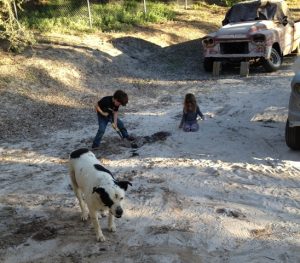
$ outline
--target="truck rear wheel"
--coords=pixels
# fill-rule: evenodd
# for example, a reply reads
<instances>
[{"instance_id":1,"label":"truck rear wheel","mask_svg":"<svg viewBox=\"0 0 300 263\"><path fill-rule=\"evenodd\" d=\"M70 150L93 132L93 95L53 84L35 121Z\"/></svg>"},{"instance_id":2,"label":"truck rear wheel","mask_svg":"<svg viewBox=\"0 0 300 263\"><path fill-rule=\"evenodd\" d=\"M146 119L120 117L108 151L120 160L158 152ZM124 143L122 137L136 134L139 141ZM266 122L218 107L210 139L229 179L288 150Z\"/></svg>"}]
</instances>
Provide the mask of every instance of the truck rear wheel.
<instances>
[{"instance_id":1,"label":"truck rear wheel","mask_svg":"<svg viewBox=\"0 0 300 263\"><path fill-rule=\"evenodd\" d=\"M277 71L280 67L282 63L283 58L282 57L280 53L274 48L272 48L270 58L268 59L264 59L263 61L263 65L266 71L268 72L272 72Z\"/></svg>"},{"instance_id":2,"label":"truck rear wheel","mask_svg":"<svg viewBox=\"0 0 300 263\"><path fill-rule=\"evenodd\" d=\"M290 127L289 124L289 120L286 121L285 136L285 140L288 147L294 150L300 150L300 127Z\"/></svg>"},{"instance_id":3,"label":"truck rear wheel","mask_svg":"<svg viewBox=\"0 0 300 263\"><path fill-rule=\"evenodd\" d=\"M208 72L212 72L213 68L214 59L212 58L204 58L203 66L205 71Z\"/></svg>"}]
</instances>

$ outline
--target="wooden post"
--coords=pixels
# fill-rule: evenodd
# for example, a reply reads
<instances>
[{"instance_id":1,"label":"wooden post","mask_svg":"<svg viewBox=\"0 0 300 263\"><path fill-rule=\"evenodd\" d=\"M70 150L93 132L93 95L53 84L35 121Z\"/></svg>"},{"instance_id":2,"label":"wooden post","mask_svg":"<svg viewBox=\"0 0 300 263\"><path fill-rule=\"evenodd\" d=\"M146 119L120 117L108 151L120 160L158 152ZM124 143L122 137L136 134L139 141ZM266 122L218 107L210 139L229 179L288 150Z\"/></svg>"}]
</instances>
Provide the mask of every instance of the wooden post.
<instances>
[{"instance_id":1,"label":"wooden post","mask_svg":"<svg viewBox=\"0 0 300 263\"><path fill-rule=\"evenodd\" d=\"M249 75L249 62L241 62L240 67L240 75L246 77Z\"/></svg>"},{"instance_id":2,"label":"wooden post","mask_svg":"<svg viewBox=\"0 0 300 263\"><path fill-rule=\"evenodd\" d=\"M147 11L146 4L146 0L143 0L144 9L144 13L146 16Z\"/></svg>"},{"instance_id":3,"label":"wooden post","mask_svg":"<svg viewBox=\"0 0 300 263\"><path fill-rule=\"evenodd\" d=\"M92 27L92 18L91 13L89 0L87 0L88 11L89 17L89 23L91 29Z\"/></svg>"},{"instance_id":4,"label":"wooden post","mask_svg":"<svg viewBox=\"0 0 300 263\"><path fill-rule=\"evenodd\" d=\"M213 76L218 76L220 75L221 67L221 62L219 61L214 61L213 64Z\"/></svg>"}]
</instances>

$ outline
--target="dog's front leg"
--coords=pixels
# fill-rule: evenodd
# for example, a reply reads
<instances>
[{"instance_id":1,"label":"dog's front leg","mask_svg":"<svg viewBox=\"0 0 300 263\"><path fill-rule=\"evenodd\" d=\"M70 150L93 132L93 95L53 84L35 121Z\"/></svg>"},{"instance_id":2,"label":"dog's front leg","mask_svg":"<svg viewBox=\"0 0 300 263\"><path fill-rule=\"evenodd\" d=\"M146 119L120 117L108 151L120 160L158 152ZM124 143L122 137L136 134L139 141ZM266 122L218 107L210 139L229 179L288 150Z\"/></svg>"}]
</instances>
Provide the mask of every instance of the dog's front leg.
<instances>
[{"instance_id":1,"label":"dog's front leg","mask_svg":"<svg viewBox=\"0 0 300 263\"><path fill-rule=\"evenodd\" d=\"M114 220L114 216L109 212L108 221L108 227L109 231L114 232L116 231L116 228Z\"/></svg>"},{"instance_id":2,"label":"dog's front leg","mask_svg":"<svg viewBox=\"0 0 300 263\"><path fill-rule=\"evenodd\" d=\"M89 212L94 228L95 228L97 241L101 241L101 242L105 241L105 238L102 232L100 224L98 218L97 213L98 212L94 210L89 208Z\"/></svg>"}]
</instances>

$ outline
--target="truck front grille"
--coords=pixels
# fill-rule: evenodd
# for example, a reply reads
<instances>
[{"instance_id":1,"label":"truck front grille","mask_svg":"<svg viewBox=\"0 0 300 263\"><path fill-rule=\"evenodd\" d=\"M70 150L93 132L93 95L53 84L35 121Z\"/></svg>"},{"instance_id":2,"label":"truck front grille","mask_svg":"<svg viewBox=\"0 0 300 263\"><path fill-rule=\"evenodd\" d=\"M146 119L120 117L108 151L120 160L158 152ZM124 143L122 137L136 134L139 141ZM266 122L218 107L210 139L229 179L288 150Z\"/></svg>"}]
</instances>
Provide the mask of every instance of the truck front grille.
<instances>
[{"instance_id":1,"label":"truck front grille","mask_svg":"<svg viewBox=\"0 0 300 263\"><path fill-rule=\"evenodd\" d=\"M248 54L249 52L248 42L235 42L231 43L220 43L221 54Z\"/></svg>"}]
</instances>

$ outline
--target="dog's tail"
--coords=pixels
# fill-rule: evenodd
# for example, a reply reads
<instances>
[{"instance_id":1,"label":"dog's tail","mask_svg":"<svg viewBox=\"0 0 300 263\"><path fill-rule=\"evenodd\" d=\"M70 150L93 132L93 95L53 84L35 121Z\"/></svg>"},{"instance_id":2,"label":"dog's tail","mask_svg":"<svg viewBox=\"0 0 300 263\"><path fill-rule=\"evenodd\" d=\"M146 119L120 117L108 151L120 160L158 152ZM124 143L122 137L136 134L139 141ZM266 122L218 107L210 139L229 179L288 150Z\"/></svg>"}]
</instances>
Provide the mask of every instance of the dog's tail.
<instances>
[{"instance_id":1,"label":"dog's tail","mask_svg":"<svg viewBox=\"0 0 300 263\"><path fill-rule=\"evenodd\" d=\"M73 189L76 188L78 188L78 186L75 175L75 170L73 168L72 162L70 159L69 166L69 173L71 182Z\"/></svg>"},{"instance_id":2,"label":"dog's tail","mask_svg":"<svg viewBox=\"0 0 300 263\"><path fill-rule=\"evenodd\" d=\"M70 179L73 189L73 190L78 188L78 185L76 179L74 166L72 165L74 165L73 160L74 162L74 158L72 158L72 152L69 157L69 173Z\"/></svg>"}]
</instances>

